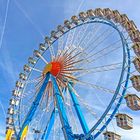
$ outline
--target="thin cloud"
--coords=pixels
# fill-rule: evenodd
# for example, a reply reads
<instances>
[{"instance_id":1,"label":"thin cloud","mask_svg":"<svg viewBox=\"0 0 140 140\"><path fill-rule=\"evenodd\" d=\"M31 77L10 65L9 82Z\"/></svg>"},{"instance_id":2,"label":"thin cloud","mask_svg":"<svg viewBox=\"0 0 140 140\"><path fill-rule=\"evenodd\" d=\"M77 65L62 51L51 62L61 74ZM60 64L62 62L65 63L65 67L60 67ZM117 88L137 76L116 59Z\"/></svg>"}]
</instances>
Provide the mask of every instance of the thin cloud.
<instances>
[{"instance_id":1,"label":"thin cloud","mask_svg":"<svg viewBox=\"0 0 140 140\"><path fill-rule=\"evenodd\" d=\"M10 0L8 0L7 3L5 17L4 22L1 35L0 40L0 49L1 49L3 41L3 39L5 31L7 20L8 13Z\"/></svg>"}]
</instances>

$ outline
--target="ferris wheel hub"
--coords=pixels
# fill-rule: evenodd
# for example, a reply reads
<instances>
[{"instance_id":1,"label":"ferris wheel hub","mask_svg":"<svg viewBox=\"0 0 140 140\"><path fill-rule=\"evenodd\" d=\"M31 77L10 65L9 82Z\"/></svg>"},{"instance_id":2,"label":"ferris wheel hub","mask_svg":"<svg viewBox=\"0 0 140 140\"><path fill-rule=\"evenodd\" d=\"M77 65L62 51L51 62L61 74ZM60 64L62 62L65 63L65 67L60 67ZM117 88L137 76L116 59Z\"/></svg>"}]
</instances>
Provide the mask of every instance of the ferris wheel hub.
<instances>
[{"instance_id":1,"label":"ferris wheel hub","mask_svg":"<svg viewBox=\"0 0 140 140\"><path fill-rule=\"evenodd\" d=\"M54 76L57 76L59 73L61 69L61 65L60 62L54 61L52 62L51 62L45 66L44 70L43 71L43 75L49 72Z\"/></svg>"}]
</instances>

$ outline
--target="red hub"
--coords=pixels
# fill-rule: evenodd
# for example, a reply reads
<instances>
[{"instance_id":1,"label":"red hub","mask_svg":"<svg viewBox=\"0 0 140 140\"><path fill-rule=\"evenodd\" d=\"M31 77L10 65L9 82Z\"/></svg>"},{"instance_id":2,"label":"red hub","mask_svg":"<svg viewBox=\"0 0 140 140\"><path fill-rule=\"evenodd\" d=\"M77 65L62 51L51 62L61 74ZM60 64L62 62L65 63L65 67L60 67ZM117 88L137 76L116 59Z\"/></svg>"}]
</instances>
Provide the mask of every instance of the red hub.
<instances>
[{"instance_id":1,"label":"red hub","mask_svg":"<svg viewBox=\"0 0 140 140\"><path fill-rule=\"evenodd\" d=\"M57 76L59 73L61 69L61 65L60 62L51 62L50 65L51 63L51 68L50 72L53 76Z\"/></svg>"}]
</instances>

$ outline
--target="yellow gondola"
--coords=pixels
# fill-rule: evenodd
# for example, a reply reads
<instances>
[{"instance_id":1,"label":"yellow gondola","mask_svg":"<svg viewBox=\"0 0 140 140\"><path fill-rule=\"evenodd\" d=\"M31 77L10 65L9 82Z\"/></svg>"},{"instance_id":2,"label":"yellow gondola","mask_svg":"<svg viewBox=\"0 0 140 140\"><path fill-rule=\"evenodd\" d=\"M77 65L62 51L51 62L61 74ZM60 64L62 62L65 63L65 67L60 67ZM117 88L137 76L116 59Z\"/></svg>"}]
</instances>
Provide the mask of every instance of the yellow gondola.
<instances>
[{"instance_id":1,"label":"yellow gondola","mask_svg":"<svg viewBox=\"0 0 140 140\"><path fill-rule=\"evenodd\" d=\"M14 135L14 130L10 129L8 129L6 135L6 140L11 140L13 133Z\"/></svg>"}]
</instances>

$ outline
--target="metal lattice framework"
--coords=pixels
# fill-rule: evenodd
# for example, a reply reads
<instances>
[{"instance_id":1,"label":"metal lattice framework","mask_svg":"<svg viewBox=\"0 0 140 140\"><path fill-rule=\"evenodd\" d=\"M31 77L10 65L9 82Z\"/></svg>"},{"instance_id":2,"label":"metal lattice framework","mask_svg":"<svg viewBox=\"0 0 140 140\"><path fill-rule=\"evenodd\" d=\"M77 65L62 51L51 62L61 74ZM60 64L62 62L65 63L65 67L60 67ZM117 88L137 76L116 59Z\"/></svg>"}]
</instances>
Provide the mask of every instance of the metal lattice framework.
<instances>
[{"instance_id":1,"label":"metal lattice framework","mask_svg":"<svg viewBox=\"0 0 140 140\"><path fill-rule=\"evenodd\" d=\"M70 20L65 20L63 25L59 25L56 31L51 31L51 36L45 38L45 43L40 44L39 49L34 51L33 56L28 58L28 64L24 65L24 71L19 75L19 79L16 83L16 86L13 92L8 111L7 124L7 134L9 130L9 135L18 140L22 140L26 137L29 139L59 139L72 140L77 139L86 140L93 140L100 136L101 133L106 130L108 125L117 113L129 86L129 78L132 72L131 61L133 53L131 46L140 41L139 32L133 21L130 21L126 15L121 15L117 10L103 9L97 8L97 9L79 13L79 16L72 16Z\"/></svg>"}]
</instances>

